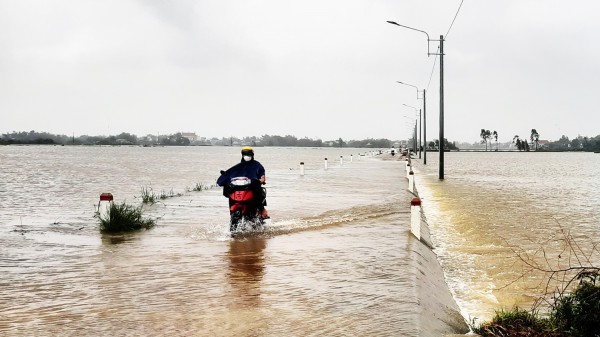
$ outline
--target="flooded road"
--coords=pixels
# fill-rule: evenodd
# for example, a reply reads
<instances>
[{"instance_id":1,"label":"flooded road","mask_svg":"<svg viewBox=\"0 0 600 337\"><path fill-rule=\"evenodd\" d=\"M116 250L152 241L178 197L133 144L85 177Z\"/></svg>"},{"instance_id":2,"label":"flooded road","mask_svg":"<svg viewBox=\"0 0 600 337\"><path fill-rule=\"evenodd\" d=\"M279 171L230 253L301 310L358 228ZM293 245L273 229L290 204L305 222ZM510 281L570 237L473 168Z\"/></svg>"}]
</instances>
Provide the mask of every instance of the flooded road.
<instances>
[{"instance_id":1,"label":"flooded road","mask_svg":"<svg viewBox=\"0 0 600 337\"><path fill-rule=\"evenodd\" d=\"M11 336L96 336L100 335L173 336L255 336L390 335L407 336L428 335L418 317L420 310L437 310L419 306L416 282L420 273L415 266L419 249L406 227L410 214L404 167L401 162L359 154L357 149L311 149L255 148L256 158L267 168L268 208L273 219L263 232L247 238L231 239L229 232L227 202L219 188L211 187L219 171L239 161L238 148L185 147L181 148L11 146L0 148L0 270L0 334ZM145 207L145 214L157 219L157 226L150 230L126 235L101 235L93 215L100 193L111 192L117 201L139 205L142 186L182 194ZM196 183L204 183L208 189L199 192L188 189ZM300 177L298 164L305 161L306 173ZM324 170L324 158L328 158L329 168Z\"/></svg>"}]
</instances>

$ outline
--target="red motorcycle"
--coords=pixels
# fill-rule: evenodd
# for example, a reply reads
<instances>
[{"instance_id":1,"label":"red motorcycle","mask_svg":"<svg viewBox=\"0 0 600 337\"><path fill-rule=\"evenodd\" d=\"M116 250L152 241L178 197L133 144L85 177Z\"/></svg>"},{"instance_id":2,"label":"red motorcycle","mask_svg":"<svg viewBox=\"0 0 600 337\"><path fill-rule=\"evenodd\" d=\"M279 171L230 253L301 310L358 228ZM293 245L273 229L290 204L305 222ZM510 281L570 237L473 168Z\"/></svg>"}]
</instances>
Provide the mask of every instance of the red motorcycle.
<instances>
[{"instance_id":1,"label":"red motorcycle","mask_svg":"<svg viewBox=\"0 0 600 337\"><path fill-rule=\"evenodd\" d=\"M250 226L254 231L262 228L265 218L261 210L265 206L266 194L266 190L258 180L245 177L236 177L231 179L228 185L224 187L224 194L229 198L230 220L230 230L232 235L237 232L245 230ZM259 207L261 204L263 207Z\"/></svg>"}]
</instances>

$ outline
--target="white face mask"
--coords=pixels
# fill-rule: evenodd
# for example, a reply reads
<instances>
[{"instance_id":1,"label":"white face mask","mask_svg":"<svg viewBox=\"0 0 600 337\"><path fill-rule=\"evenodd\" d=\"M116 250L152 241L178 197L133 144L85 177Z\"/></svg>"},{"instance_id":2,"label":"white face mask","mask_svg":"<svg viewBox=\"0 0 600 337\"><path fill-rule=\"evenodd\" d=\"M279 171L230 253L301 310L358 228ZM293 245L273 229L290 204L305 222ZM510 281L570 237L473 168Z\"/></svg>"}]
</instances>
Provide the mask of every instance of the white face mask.
<instances>
[{"instance_id":1,"label":"white face mask","mask_svg":"<svg viewBox=\"0 0 600 337\"><path fill-rule=\"evenodd\" d=\"M253 158L250 156L244 155L243 157L244 161L249 161Z\"/></svg>"}]
</instances>

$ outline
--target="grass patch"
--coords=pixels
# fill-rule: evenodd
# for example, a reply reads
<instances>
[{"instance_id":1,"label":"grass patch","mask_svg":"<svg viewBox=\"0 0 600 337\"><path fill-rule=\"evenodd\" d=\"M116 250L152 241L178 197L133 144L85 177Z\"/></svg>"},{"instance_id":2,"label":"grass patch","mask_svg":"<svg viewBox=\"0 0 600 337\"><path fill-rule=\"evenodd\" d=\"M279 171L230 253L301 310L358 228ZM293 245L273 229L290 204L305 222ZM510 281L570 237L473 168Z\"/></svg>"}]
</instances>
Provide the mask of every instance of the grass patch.
<instances>
[{"instance_id":1,"label":"grass patch","mask_svg":"<svg viewBox=\"0 0 600 337\"><path fill-rule=\"evenodd\" d=\"M141 194L142 202L145 204L154 204L159 198L159 196L154 193L151 187L141 187Z\"/></svg>"},{"instance_id":2,"label":"grass patch","mask_svg":"<svg viewBox=\"0 0 600 337\"><path fill-rule=\"evenodd\" d=\"M173 189L169 190L171 191L165 192L164 190L162 191L161 192L158 197L162 200L163 200L168 198L184 196L183 195L182 193L174 193Z\"/></svg>"},{"instance_id":3,"label":"grass patch","mask_svg":"<svg viewBox=\"0 0 600 337\"><path fill-rule=\"evenodd\" d=\"M151 187L141 187L141 195L142 203L147 204L154 204L160 200L164 200L170 198L183 196L185 193L175 193L171 187L171 191L165 191L163 190L159 193L155 193ZM185 187L184 191L187 193L194 191L194 192L198 192L211 189L218 185L211 185L204 183L196 183L191 187Z\"/></svg>"},{"instance_id":4,"label":"grass patch","mask_svg":"<svg viewBox=\"0 0 600 337\"><path fill-rule=\"evenodd\" d=\"M193 186L192 191L200 191L207 190L209 188L207 184L201 183L197 183Z\"/></svg>"},{"instance_id":5,"label":"grass patch","mask_svg":"<svg viewBox=\"0 0 600 337\"><path fill-rule=\"evenodd\" d=\"M479 327L473 328L474 332L482 336L564 336L555 332L547 319L539 318L536 313L523 310L519 308L515 308L511 310L502 310L497 312L490 322L483 323Z\"/></svg>"},{"instance_id":6,"label":"grass patch","mask_svg":"<svg viewBox=\"0 0 600 337\"><path fill-rule=\"evenodd\" d=\"M111 204L105 217L97 213L96 217L99 219L100 225L100 231L103 233L110 233L129 232L144 229L149 229L155 226L155 220L150 218L144 218L142 208L129 205L124 202L120 204L112 203Z\"/></svg>"},{"instance_id":7,"label":"grass patch","mask_svg":"<svg viewBox=\"0 0 600 337\"><path fill-rule=\"evenodd\" d=\"M162 190L159 194L155 193L151 187L141 187L141 195L142 203L147 204L154 204L160 200L164 200L170 198L183 196L183 193L175 193L172 188L169 192Z\"/></svg>"}]
</instances>

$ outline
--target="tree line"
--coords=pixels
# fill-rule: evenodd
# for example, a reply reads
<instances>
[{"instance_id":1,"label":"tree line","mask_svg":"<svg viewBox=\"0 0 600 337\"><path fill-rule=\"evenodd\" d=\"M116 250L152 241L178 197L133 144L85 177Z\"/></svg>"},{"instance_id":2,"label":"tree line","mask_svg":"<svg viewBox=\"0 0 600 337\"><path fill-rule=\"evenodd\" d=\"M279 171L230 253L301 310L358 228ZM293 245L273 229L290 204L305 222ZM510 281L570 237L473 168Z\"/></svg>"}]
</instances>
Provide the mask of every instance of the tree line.
<instances>
[{"instance_id":1,"label":"tree line","mask_svg":"<svg viewBox=\"0 0 600 337\"><path fill-rule=\"evenodd\" d=\"M570 141L564 134L559 140L552 142L544 142L543 146L540 146L540 133L535 129L531 129L529 139L517 135L513 136L511 144L515 145L517 150L527 152L532 150L537 151L593 151L595 152L600 151L600 135L593 137L587 137L579 136ZM494 148L491 143L494 140L496 144L496 151L498 151L498 132L494 130L493 132L482 128L480 132L481 143L486 145L486 151L488 151L488 143L490 151Z\"/></svg>"},{"instance_id":2,"label":"tree line","mask_svg":"<svg viewBox=\"0 0 600 337\"><path fill-rule=\"evenodd\" d=\"M148 135L139 137L129 133L121 133L117 135L105 136L90 136L86 135L78 136L57 135L45 132L37 132L33 130L28 132L24 131L20 132L4 133L0 138L0 145L23 144L75 145L134 145L151 146L155 145L168 146L208 145L223 146L249 145L256 146L295 147L342 147L365 148L384 148L391 147L394 142L384 138L376 139L370 138L362 140L351 140L345 141L341 138L329 141L324 141L320 139L300 138L290 135L283 136L275 135L252 136L244 137L232 137L192 139L181 133L166 135Z\"/></svg>"},{"instance_id":3,"label":"tree line","mask_svg":"<svg viewBox=\"0 0 600 337\"><path fill-rule=\"evenodd\" d=\"M481 129L480 133L481 143L485 143L486 147L486 151L488 151L488 142L490 146L490 150L492 150L492 146L491 141L493 138L496 143L496 151L498 151L498 132L494 130L493 132L485 129ZM529 143L518 135L515 135L512 142L517 148L520 151L530 151ZM539 134L536 129L532 129L530 138L533 145L535 145L536 152L539 148L538 146L539 140Z\"/></svg>"}]
</instances>

